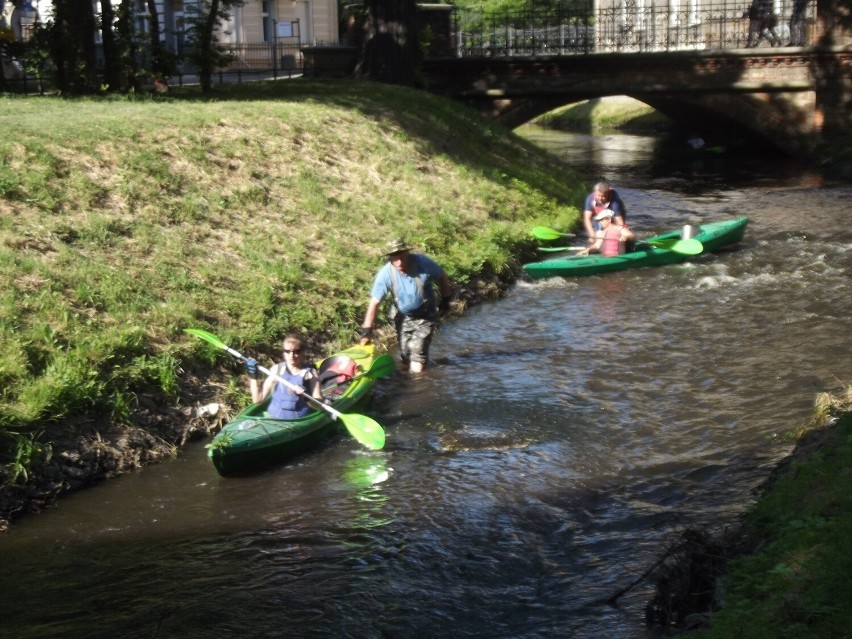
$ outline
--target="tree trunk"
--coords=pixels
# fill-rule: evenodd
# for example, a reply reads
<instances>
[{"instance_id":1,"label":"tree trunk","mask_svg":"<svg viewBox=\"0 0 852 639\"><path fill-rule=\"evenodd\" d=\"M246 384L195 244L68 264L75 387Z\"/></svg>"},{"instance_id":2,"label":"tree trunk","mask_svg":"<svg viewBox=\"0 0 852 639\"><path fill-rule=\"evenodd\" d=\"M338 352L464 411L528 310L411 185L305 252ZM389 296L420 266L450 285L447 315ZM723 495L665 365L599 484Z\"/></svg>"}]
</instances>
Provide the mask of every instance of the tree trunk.
<instances>
[{"instance_id":1,"label":"tree trunk","mask_svg":"<svg viewBox=\"0 0 852 639\"><path fill-rule=\"evenodd\" d=\"M121 72L121 59L114 29L115 15L111 0L101 0L101 29L105 64L104 71L104 80L110 92L122 91Z\"/></svg>"},{"instance_id":2,"label":"tree trunk","mask_svg":"<svg viewBox=\"0 0 852 639\"><path fill-rule=\"evenodd\" d=\"M118 54L121 60L121 72L123 76L123 83L126 88L136 91L140 90L138 51L134 38L133 9L133 0L121 0L118 11L118 19L115 25Z\"/></svg>"},{"instance_id":3,"label":"tree trunk","mask_svg":"<svg viewBox=\"0 0 852 639\"><path fill-rule=\"evenodd\" d=\"M201 54L202 55L199 66L199 80L202 92L205 93L212 91L212 83L213 65L215 56L212 50L213 34L218 23L220 7L219 6L219 0L211 0L209 7L209 12L200 25L201 30L198 41Z\"/></svg>"},{"instance_id":4,"label":"tree trunk","mask_svg":"<svg viewBox=\"0 0 852 639\"><path fill-rule=\"evenodd\" d=\"M60 90L76 94L97 91L97 81L95 47L95 32L96 24L92 2L88 0L54 0L53 46L51 53L57 72L57 84Z\"/></svg>"},{"instance_id":5,"label":"tree trunk","mask_svg":"<svg viewBox=\"0 0 852 639\"><path fill-rule=\"evenodd\" d=\"M93 3L89 0L78 0L75 4L75 10L77 25L77 46L79 51L80 71L79 86L80 92L96 92L99 88L97 74L97 63L95 41L97 26Z\"/></svg>"},{"instance_id":6,"label":"tree trunk","mask_svg":"<svg viewBox=\"0 0 852 639\"><path fill-rule=\"evenodd\" d=\"M159 16L157 8L156 0L147 0L147 5L150 22L150 26L149 41L151 60L150 64L152 72L155 78L161 78L168 75L168 65L165 60L164 50L161 36Z\"/></svg>"},{"instance_id":7,"label":"tree trunk","mask_svg":"<svg viewBox=\"0 0 852 639\"><path fill-rule=\"evenodd\" d=\"M365 44L362 58L356 70L357 74L372 79L393 84L412 86L417 84L415 70L420 61L420 54L416 22L416 5L414 0L367 0L368 15Z\"/></svg>"}]
</instances>

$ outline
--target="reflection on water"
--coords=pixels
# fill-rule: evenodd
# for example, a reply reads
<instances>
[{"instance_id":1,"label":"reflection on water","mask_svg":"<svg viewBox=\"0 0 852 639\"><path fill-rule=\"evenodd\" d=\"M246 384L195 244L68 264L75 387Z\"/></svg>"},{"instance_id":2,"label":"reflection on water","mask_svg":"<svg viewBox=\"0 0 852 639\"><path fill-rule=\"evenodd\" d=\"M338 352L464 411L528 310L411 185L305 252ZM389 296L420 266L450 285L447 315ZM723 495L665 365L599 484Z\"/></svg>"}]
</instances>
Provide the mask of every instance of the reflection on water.
<instances>
[{"instance_id":1,"label":"reflection on water","mask_svg":"<svg viewBox=\"0 0 852 639\"><path fill-rule=\"evenodd\" d=\"M713 199L724 198L735 188L820 188L826 183L818 170L804 167L794 159L775 152L750 153L750 148L745 148L733 155L687 152L685 143L683 151L673 153L659 138L652 136L617 134L600 135L580 134L568 134L531 125L526 125L518 130L519 134L567 161L591 184L601 179L643 190L661 189Z\"/></svg>"},{"instance_id":2,"label":"reflection on water","mask_svg":"<svg viewBox=\"0 0 852 639\"><path fill-rule=\"evenodd\" d=\"M792 447L784 434L807 420L815 394L852 378L844 337L850 333L852 232L837 223L837 211L852 202L852 188L822 185L816 174L758 165L659 168L648 140L624 135L606 141L562 134L553 140L591 181L601 174L612 180L626 200L634 228L641 234L747 214L752 218L745 241L729 250L676 265L585 278L519 282L503 300L479 306L442 327L433 345L436 364L415 380L400 376L382 380L369 411L388 431L385 450L368 452L343 431L325 446L284 465L242 479L219 478L197 444L178 459L74 495L43 515L25 519L0 541L4 574L1 635L12 637L202 637L215 633L233 636L370 637L643 638L643 608L652 592L643 581L619 599L617 607L599 604L640 576L686 527L724 526L746 507L775 462Z\"/></svg>"},{"instance_id":3,"label":"reflection on water","mask_svg":"<svg viewBox=\"0 0 852 639\"><path fill-rule=\"evenodd\" d=\"M360 489L368 488L386 481L389 479L391 470L388 466L386 460L383 458L360 456L356 456L346 461L346 467L344 473L344 478L347 484Z\"/></svg>"}]
</instances>

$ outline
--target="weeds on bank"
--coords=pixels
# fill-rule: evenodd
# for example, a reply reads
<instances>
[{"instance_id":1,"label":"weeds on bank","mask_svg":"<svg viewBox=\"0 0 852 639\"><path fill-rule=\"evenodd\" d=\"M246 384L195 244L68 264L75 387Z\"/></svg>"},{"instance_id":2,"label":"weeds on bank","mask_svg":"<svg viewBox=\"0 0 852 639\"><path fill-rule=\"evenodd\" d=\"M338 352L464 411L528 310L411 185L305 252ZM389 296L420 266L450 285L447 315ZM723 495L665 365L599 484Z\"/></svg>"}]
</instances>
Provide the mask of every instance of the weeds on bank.
<instances>
[{"instance_id":1,"label":"weeds on bank","mask_svg":"<svg viewBox=\"0 0 852 639\"><path fill-rule=\"evenodd\" d=\"M37 431L26 433L20 433L12 431L0 431L0 436L7 440L10 448L13 452L10 462L0 469L0 482L14 484L28 479L28 469L36 462L48 462L52 454L52 448L50 444L44 444L39 441L41 433Z\"/></svg>"},{"instance_id":2,"label":"weeds on bank","mask_svg":"<svg viewBox=\"0 0 852 639\"><path fill-rule=\"evenodd\" d=\"M471 112L425 93L362 83L279 82L225 87L210 101L185 89L164 100L64 100L53 98L0 99L0 123L14 134L0 143L0 431L35 436L38 425L76 415L101 415L116 420L130 420L142 393L170 403L180 398L184 365L210 356L182 332L188 326L211 328L232 345L258 354L271 353L283 333L294 328L312 336L317 352L350 344L365 306L369 284L388 236L401 234L443 263L453 281L463 284L476 274L506 272L532 224L574 224L585 187L568 168ZM9 435L0 449L0 465L18 464L21 441ZM237 369L219 357L214 363Z\"/></svg>"}]
</instances>

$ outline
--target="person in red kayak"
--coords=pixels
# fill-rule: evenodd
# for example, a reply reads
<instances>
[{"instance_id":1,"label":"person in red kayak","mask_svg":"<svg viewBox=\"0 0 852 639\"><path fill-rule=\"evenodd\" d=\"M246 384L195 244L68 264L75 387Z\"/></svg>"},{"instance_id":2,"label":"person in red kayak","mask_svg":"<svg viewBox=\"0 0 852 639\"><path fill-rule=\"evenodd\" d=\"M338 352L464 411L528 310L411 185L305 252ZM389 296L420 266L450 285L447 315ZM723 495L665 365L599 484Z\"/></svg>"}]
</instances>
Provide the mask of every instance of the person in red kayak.
<instances>
[{"instance_id":1,"label":"person in red kayak","mask_svg":"<svg viewBox=\"0 0 852 639\"><path fill-rule=\"evenodd\" d=\"M615 213L609 209L605 209L594 215L594 221L600 224L601 228L595 232L592 245L577 254L586 255L597 251L606 257L616 256L626 252L627 243L635 239L634 233L627 227L615 222Z\"/></svg>"},{"instance_id":2,"label":"person in red kayak","mask_svg":"<svg viewBox=\"0 0 852 639\"><path fill-rule=\"evenodd\" d=\"M323 400L318 371L309 363L304 363L306 359L305 343L302 337L295 333L289 333L283 341L284 360L272 367L271 371L296 386L299 390L294 390L276 380L273 375L267 376L261 388L258 379L258 365L255 359L248 359L245 364L250 380L250 389L253 403L258 403L267 397L272 391L272 397L266 412L271 417L279 419L295 419L307 415L311 409L309 402L303 395L306 391L316 399Z\"/></svg>"}]
</instances>

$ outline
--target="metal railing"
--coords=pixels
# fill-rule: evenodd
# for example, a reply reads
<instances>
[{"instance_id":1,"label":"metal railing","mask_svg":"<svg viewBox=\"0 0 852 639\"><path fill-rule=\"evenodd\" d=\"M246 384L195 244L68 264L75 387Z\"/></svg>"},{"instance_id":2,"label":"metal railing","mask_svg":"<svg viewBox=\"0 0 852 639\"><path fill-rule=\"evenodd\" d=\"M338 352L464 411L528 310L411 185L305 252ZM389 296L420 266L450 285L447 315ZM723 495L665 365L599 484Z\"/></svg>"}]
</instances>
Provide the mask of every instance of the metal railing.
<instances>
[{"instance_id":1,"label":"metal railing","mask_svg":"<svg viewBox=\"0 0 852 639\"><path fill-rule=\"evenodd\" d=\"M302 45L298 43L286 44L260 43L256 44L227 44L221 45L221 49L232 56L232 61L222 68L223 71L233 72L240 70L248 71L259 70L268 71L276 69L287 71L301 69L303 65L303 59L301 51Z\"/></svg>"},{"instance_id":2,"label":"metal railing","mask_svg":"<svg viewBox=\"0 0 852 639\"><path fill-rule=\"evenodd\" d=\"M500 13L489 14L457 11L454 16L453 48L457 56L494 56L571 55L592 53L738 49L756 46L789 45L791 41L792 0L776 2L775 11L766 21L751 20L747 15L751 2L704 3L694 10L672 10L666 5L645 4L629 0L622 4L601 8L594 12L529 11L516 14ZM813 43L814 8L812 2L796 24L804 27L802 46Z\"/></svg>"},{"instance_id":3,"label":"metal railing","mask_svg":"<svg viewBox=\"0 0 852 639\"><path fill-rule=\"evenodd\" d=\"M742 0L702 4L694 10L675 11L664 5L657 6L653 0L627 0L619 4L585 12L533 9L519 13L486 13L454 10L448 47L438 55L491 57L561 55L575 55L595 53L667 52L683 50L718 50L779 45L809 46L814 43L815 4L809 2L803 14L793 17L793 0L774 0L772 19L768 24L748 18L751 0ZM279 42L223 45L224 50L232 55L232 61L215 72L213 81L221 84L300 75L305 69L301 42ZM39 79L21 72L5 79L5 90L25 93L44 90L52 85L49 72ZM194 69L184 66L178 74L169 78L169 84L181 85L197 82ZM773 24L771 32L763 28Z\"/></svg>"}]
</instances>

